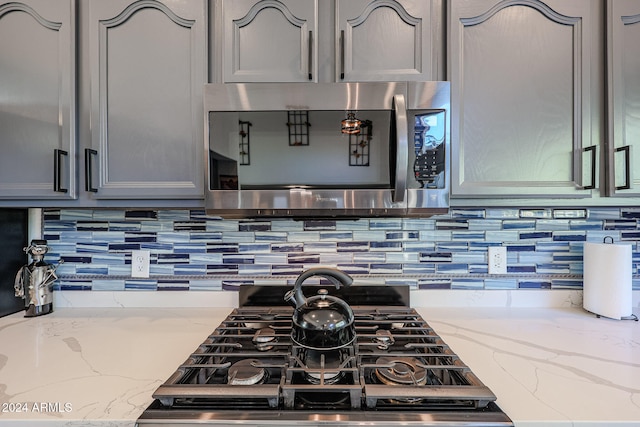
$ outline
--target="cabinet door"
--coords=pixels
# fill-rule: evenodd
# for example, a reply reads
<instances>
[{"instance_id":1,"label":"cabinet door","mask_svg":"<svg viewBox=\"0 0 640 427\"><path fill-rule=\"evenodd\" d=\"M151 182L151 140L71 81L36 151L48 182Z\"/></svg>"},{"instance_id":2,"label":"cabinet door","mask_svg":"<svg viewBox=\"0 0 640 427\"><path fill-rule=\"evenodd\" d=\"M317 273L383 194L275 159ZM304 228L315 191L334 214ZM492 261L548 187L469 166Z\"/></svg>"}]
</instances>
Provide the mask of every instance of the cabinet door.
<instances>
[{"instance_id":1,"label":"cabinet door","mask_svg":"<svg viewBox=\"0 0 640 427\"><path fill-rule=\"evenodd\" d=\"M75 2L71 0L24 0L0 3L0 199L72 199L77 197L76 186L75 85Z\"/></svg>"},{"instance_id":2,"label":"cabinet door","mask_svg":"<svg viewBox=\"0 0 640 427\"><path fill-rule=\"evenodd\" d=\"M610 0L607 4L608 46L608 96L609 180L609 195L640 196L640 116L640 43L640 3L636 0Z\"/></svg>"},{"instance_id":3,"label":"cabinet door","mask_svg":"<svg viewBox=\"0 0 640 427\"><path fill-rule=\"evenodd\" d=\"M593 187L597 186L596 147L592 147L592 118L591 67L600 57L592 57L591 35L594 30L594 2L582 0L548 0L544 1L520 0L451 0L449 28L449 69L452 93L452 195L462 197L511 197L515 196L568 197L589 197Z\"/></svg>"},{"instance_id":4,"label":"cabinet door","mask_svg":"<svg viewBox=\"0 0 640 427\"><path fill-rule=\"evenodd\" d=\"M91 148L85 150L86 190L94 192L96 198L117 199L135 198L154 199L204 198L203 120L202 89L206 79L206 0L138 0L94 0L89 3L91 122Z\"/></svg>"},{"instance_id":5,"label":"cabinet door","mask_svg":"<svg viewBox=\"0 0 640 427\"><path fill-rule=\"evenodd\" d=\"M224 82L297 82L317 80L317 0L260 0L224 0L222 4L222 16L224 33L219 35L223 37L224 63L223 78Z\"/></svg>"},{"instance_id":6,"label":"cabinet door","mask_svg":"<svg viewBox=\"0 0 640 427\"><path fill-rule=\"evenodd\" d=\"M439 80L440 55L442 51L439 47L443 15L438 0L338 0L336 8L336 75L338 81L402 81Z\"/></svg>"}]
</instances>

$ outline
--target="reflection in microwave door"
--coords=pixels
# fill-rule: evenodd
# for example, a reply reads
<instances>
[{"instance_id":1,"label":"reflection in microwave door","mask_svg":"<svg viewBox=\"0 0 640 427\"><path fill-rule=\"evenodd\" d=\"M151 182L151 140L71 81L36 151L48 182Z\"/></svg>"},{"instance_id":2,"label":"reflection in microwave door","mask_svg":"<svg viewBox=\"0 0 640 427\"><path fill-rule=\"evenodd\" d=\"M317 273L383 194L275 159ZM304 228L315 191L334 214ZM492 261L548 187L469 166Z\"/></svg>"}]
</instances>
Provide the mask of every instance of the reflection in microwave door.
<instances>
[{"instance_id":1,"label":"reflection in microwave door","mask_svg":"<svg viewBox=\"0 0 640 427\"><path fill-rule=\"evenodd\" d=\"M219 175L220 185L220 189L225 190L238 190L238 176L236 175Z\"/></svg>"}]
</instances>

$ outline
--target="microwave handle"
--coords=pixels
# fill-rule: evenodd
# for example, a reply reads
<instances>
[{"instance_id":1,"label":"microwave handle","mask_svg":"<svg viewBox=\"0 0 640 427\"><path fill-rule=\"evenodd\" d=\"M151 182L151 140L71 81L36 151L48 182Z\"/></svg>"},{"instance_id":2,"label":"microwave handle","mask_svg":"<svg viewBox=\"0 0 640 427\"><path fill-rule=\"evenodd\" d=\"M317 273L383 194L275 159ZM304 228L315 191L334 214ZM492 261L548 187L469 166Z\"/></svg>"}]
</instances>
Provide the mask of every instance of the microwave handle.
<instances>
[{"instance_id":1,"label":"microwave handle","mask_svg":"<svg viewBox=\"0 0 640 427\"><path fill-rule=\"evenodd\" d=\"M408 123L405 98L403 94L396 94L393 98L393 107L395 112L396 144L397 151L396 154L396 161L394 191L392 197L393 203L399 203L404 201L405 194L407 186L408 160Z\"/></svg>"}]
</instances>

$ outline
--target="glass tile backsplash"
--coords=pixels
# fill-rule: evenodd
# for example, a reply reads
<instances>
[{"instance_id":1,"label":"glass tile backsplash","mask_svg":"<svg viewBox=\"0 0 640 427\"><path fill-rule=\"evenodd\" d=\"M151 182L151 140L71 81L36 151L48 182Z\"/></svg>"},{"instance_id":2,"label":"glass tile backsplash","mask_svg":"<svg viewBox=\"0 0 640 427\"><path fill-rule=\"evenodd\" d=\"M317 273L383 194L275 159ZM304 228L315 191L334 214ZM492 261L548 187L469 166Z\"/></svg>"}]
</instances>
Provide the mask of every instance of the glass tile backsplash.
<instances>
[{"instance_id":1,"label":"glass tile backsplash","mask_svg":"<svg viewBox=\"0 0 640 427\"><path fill-rule=\"evenodd\" d=\"M638 243L640 239L640 208L532 209L502 208L451 209L448 214L426 218L376 218L321 220L265 219L230 220L207 216L202 210L44 210L43 235L51 248L45 259L51 263L64 262L58 269L57 290L236 290L240 284L273 284L292 283L303 270L316 266L335 266L366 283L407 284L416 289L578 289L582 288L583 246L584 241L602 242L609 235L617 242L627 242L633 246L633 288L640 291ZM507 250L507 274L489 276L487 256L489 246L505 246ZM133 250L148 250L151 261L149 278L131 278L131 255Z\"/></svg>"}]
</instances>

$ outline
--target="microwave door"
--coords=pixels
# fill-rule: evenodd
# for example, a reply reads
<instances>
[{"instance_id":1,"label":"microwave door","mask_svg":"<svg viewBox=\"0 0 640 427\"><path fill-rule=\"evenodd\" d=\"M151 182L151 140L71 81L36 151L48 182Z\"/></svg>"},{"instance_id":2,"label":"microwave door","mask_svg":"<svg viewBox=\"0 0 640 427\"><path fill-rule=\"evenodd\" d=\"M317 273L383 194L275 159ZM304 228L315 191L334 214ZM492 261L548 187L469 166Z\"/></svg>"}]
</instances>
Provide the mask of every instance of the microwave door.
<instances>
[{"instance_id":1,"label":"microwave door","mask_svg":"<svg viewBox=\"0 0 640 427\"><path fill-rule=\"evenodd\" d=\"M392 200L395 204L404 202L407 187L408 161L408 123L405 98L403 94L396 94L393 98L393 110L395 134L396 146L395 161L395 172L393 180L393 189Z\"/></svg>"}]
</instances>

